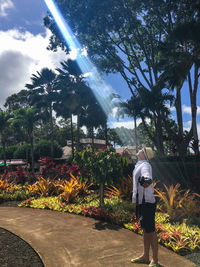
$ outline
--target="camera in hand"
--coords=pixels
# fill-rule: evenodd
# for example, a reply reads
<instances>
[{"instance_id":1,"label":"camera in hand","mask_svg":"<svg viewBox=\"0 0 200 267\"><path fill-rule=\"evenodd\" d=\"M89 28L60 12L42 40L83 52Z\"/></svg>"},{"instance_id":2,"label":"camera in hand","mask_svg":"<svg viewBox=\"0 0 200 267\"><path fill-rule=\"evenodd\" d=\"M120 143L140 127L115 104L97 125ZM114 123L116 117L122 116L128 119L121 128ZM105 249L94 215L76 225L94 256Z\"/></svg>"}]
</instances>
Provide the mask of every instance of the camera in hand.
<instances>
[{"instance_id":1,"label":"camera in hand","mask_svg":"<svg viewBox=\"0 0 200 267\"><path fill-rule=\"evenodd\" d=\"M142 187L144 183L145 183L149 185L153 182L152 179L147 177L142 176L138 178L138 182L139 182Z\"/></svg>"}]
</instances>

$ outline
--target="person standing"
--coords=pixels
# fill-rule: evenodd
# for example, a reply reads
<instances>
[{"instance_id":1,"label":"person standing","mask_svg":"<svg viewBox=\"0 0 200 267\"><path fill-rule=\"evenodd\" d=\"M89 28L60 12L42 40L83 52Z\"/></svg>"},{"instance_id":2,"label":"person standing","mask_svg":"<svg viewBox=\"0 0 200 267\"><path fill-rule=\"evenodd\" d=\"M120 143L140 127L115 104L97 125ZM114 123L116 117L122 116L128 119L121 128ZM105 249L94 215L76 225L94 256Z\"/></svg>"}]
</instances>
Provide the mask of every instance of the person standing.
<instances>
[{"instance_id":1,"label":"person standing","mask_svg":"<svg viewBox=\"0 0 200 267\"><path fill-rule=\"evenodd\" d=\"M154 151L149 147L144 147L140 149L136 155L138 160L133 171L133 189L132 202L136 204L136 215L140 222L141 227L143 230L143 235L144 249L143 254L139 257L131 260L132 263L140 263L149 264L149 267L156 267L160 266L158 262L158 241L157 236L155 232L155 218L156 204L156 200L154 196L154 192L152 174L152 168L149 162L150 159L154 157ZM149 255L150 247L152 248L153 256L151 262L149 259Z\"/></svg>"}]
</instances>

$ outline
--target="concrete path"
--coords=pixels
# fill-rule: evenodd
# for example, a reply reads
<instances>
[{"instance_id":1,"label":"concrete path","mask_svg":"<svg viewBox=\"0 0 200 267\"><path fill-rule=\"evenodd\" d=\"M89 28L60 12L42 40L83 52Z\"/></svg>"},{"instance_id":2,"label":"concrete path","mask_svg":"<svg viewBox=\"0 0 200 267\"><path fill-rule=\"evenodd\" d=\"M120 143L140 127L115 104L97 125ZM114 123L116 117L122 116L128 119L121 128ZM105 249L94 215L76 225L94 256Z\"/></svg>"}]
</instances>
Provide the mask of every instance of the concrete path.
<instances>
[{"instance_id":1,"label":"concrete path","mask_svg":"<svg viewBox=\"0 0 200 267\"><path fill-rule=\"evenodd\" d=\"M134 264L130 263L130 259L140 255L143 248L142 237L128 230L111 225L104 222L81 216L64 213L55 211L26 208L12 207L0 207L0 227L5 228L28 242L39 255L44 263L45 267L71 267L75 266L96 267L102 266L106 267L147 266L142 264ZM167 267L193 267L197 265L159 245L159 256L161 265Z\"/></svg>"}]
</instances>

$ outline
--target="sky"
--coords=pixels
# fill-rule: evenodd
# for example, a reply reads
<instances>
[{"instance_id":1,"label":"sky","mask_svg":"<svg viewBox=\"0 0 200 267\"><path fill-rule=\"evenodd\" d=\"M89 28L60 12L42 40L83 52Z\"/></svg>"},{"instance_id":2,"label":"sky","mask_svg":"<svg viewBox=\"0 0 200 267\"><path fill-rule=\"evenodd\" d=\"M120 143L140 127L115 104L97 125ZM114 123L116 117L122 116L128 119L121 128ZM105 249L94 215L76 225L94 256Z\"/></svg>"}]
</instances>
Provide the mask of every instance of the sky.
<instances>
[{"instance_id":1,"label":"sky","mask_svg":"<svg viewBox=\"0 0 200 267\"><path fill-rule=\"evenodd\" d=\"M60 50L54 52L47 50L51 33L43 26L43 18L47 12L47 8L43 0L0 0L0 107L2 109L7 97L14 93L18 93L20 90L25 89L25 84L30 82L30 77L38 71L45 67L52 69L59 67L61 61L67 60L66 54ZM116 74L112 74L107 76L105 74L104 78L107 84L113 88L115 92L119 94L123 100L129 99L131 94L125 82L121 76ZM182 93L183 121L184 121L184 129L189 130L191 125L191 115L189 95L187 84L185 84ZM133 128L133 119L129 118L125 118L113 123L112 127L118 127L123 126L129 128ZM199 139L200 137L200 94L198 90L197 100L198 112L197 120ZM175 109L172 109L172 118L175 118Z\"/></svg>"}]
</instances>

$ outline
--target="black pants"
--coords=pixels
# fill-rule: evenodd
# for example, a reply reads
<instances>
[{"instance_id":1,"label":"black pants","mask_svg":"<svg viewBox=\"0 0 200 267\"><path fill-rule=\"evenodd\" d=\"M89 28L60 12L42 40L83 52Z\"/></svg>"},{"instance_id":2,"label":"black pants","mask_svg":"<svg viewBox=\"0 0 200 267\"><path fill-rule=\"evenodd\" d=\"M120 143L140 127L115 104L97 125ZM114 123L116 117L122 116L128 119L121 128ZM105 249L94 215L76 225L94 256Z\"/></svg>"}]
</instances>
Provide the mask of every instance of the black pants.
<instances>
[{"instance_id":1,"label":"black pants","mask_svg":"<svg viewBox=\"0 0 200 267\"><path fill-rule=\"evenodd\" d=\"M156 207L156 203L148 203L148 202L141 204L137 205L136 211L137 210L136 214L138 219L140 220L140 224L141 226L145 231L147 233L155 232L155 217Z\"/></svg>"}]
</instances>

